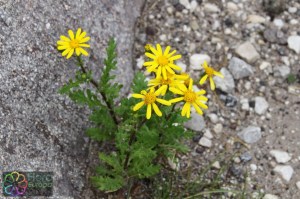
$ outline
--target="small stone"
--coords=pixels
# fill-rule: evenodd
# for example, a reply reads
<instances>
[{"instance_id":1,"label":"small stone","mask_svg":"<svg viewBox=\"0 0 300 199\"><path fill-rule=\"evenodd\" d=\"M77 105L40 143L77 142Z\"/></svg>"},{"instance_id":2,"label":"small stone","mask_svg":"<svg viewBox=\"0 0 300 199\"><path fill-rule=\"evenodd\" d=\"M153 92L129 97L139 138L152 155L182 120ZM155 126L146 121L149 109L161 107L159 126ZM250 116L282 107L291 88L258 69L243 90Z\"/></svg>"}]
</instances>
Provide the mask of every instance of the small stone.
<instances>
[{"instance_id":1,"label":"small stone","mask_svg":"<svg viewBox=\"0 0 300 199\"><path fill-rule=\"evenodd\" d=\"M263 37L264 35L265 40L269 41L267 42L275 43L277 42L277 38L276 31L275 29L271 29L270 28L266 29L263 33Z\"/></svg>"},{"instance_id":2,"label":"small stone","mask_svg":"<svg viewBox=\"0 0 300 199\"><path fill-rule=\"evenodd\" d=\"M231 95L225 95L221 94L220 97L221 100L224 101L226 106L229 107L235 107L237 104L237 98L235 96Z\"/></svg>"},{"instance_id":3,"label":"small stone","mask_svg":"<svg viewBox=\"0 0 300 199\"><path fill-rule=\"evenodd\" d=\"M51 26L50 23L47 23L46 25L46 29L50 29Z\"/></svg>"},{"instance_id":4,"label":"small stone","mask_svg":"<svg viewBox=\"0 0 300 199\"><path fill-rule=\"evenodd\" d=\"M263 198L264 199L279 199L279 197L275 195L270 194L266 194Z\"/></svg>"},{"instance_id":5,"label":"small stone","mask_svg":"<svg viewBox=\"0 0 300 199\"><path fill-rule=\"evenodd\" d=\"M277 163L284 163L288 162L292 158L287 152L278 150L271 150L270 153L273 157L275 157Z\"/></svg>"},{"instance_id":6,"label":"small stone","mask_svg":"<svg viewBox=\"0 0 300 199\"><path fill-rule=\"evenodd\" d=\"M247 21L247 22L252 23L265 23L266 20L265 17L264 17L257 15L249 15Z\"/></svg>"},{"instance_id":7,"label":"small stone","mask_svg":"<svg viewBox=\"0 0 300 199\"><path fill-rule=\"evenodd\" d=\"M205 5L204 3L204 11L206 12L213 13L220 12L220 9L214 4L210 3L206 3Z\"/></svg>"},{"instance_id":8,"label":"small stone","mask_svg":"<svg viewBox=\"0 0 300 199\"><path fill-rule=\"evenodd\" d=\"M196 113L193 113L192 111L191 115L191 119L184 124L185 127L195 131L202 131L205 127L205 122L202 116Z\"/></svg>"},{"instance_id":9,"label":"small stone","mask_svg":"<svg viewBox=\"0 0 300 199\"><path fill-rule=\"evenodd\" d=\"M190 26L194 31L199 30L200 27L199 26L197 21L195 20L194 20L190 22Z\"/></svg>"},{"instance_id":10,"label":"small stone","mask_svg":"<svg viewBox=\"0 0 300 199\"><path fill-rule=\"evenodd\" d=\"M252 158L252 157L250 153L248 152L243 153L240 157L240 158L243 162L247 162L253 159Z\"/></svg>"},{"instance_id":11,"label":"small stone","mask_svg":"<svg viewBox=\"0 0 300 199\"><path fill-rule=\"evenodd\" d=\"M205 137L202 137L199 141L199 145L210 148L212 145L212 141L209 139Z\"/></svg>"},{"instance_id":12,"label":"small stone","mask_svg":"<svg viewBox=\"0 0 300 199\"><path fill-rule=\"evenodd\" d=\"M280 174L283 179L287 182L289 182L292 177L294 171L292 167L289 165L277 165L274 169L274 171Z\"/></svg>"},{"instance_id":13,"label":"small stone","mask_svg":"<svg viewBox=\"0 0 300 199\"><path fill-rule=\"evenodd\" d=\"M299 190L300 188L300 181L296 182L296 185Z\"/></svg>"},{"instance_id":14,"label":"small stone","mask_svg":"<svg viewBox=\"0 0 300 199\"><path fill-rule=\"evenodd\" d=\"M213 168L220 169L221 168L220 165L219 161L217 161L213 163L212 166Z\"/></svg>"},{"instance_id":15,"label":"small stone","mask_svg":"<svg viewBox=\"0 0 300 199\"><path fill-rule=\"evenodd\" d=\"M240 79L246 77L247 77L253 74L253 70L251 65L248 64L242 60L238 58L234 57L230 60L229 66L228 67L234 78L235 79Z\"/></svg>"},{"instance_id":16,"label":"small stone","mask_svg":"<svg viewBox=\"0 0 300 199\"><path fill-rule=\"evenodd\" d=\"M260 58L260 56L252 44L248 41L247 41L236 48L235 51L238 55L244 59L248 60L247 61L247 62L252 63L256 61L256 60Z\"/></svg>"},{"instance_id":17,"label":"small stone","mask_svg":"<svg viewBox=\"0 0 300 199\"><path fill-rule=\"evenodd\" d=\"M185 7L186 9L190 9L190 4L189 0L179 0L179 3Z\"/></svg>"},{"instance_id":18,"label":"small stone","mask_svg":"<svg viewBox=\"0 0 300 199\"><path fill-rule=\"evenodd\" d=\"M272 66L271 65L269 62L263 61L260 65L260 67L259 65L260 70L264 70Z\"/></svg>"},{"instance_id":19,"label":"small stone","mask_svg":"<svg viewBox=\"0 0 300 199\"><path fill-rule=\"evenodd\" d=\"M289 7L288 10L289 13L296 13L297 11L297 7Z\"/></svg>"},{"instance_id":20,"label":"small stone","mask_svg":"<svg viewBox=\"0 0 300 199\"><path fill-rule=\"evenodd\" d=\"M186 72L187 66L186 64L181 61L176 61L176 65L180 67L181 67L180 73L181 72Z\"/></svg>"},{"instance_id":21,"label":"small stone","mask_svg":"<svg viewBox=\"0 0 300 199\"><path fill-rule=\"evenodd\" d=\"M262 135L261 134L261 129L260 127L252 126L248 126L248 127L243 129L242 131L237 134L240 138L241 139L247 143L250 144L254 143L260 140Z\"/></svg>"},{"instance_id":22,"label":"small stone","mask_svg":"<svg viewBox=\"0 0 300 199\"><path fill-rule=\"evenodd\" d=\"M205 54L193 54L190 58L190 65L192 70L199 70L203 68L202 65L204 62L205 60L208 64L209 63L211 59L210 56L209 56Z\"/></svg>"},{"instance_id":23,"label":"small stone","mask_svg":"<svg viewBox=\"0 0 300 199\"><path fill-rule=\"evenodd\" d=\"M210 130L208 129L207 128L203 136L208 137L206 138L212 139L213 137L213 136Z\"/></svg>"},{"instance_id":24,"label":"small stone","mask_svg":"<svg viewBox=\"0 0 300 199\"><path fill-rule=\"evenodd\" d=\"M213 129L216 134L220 134L221 133L223 129L223 125L220 123L219 123L215 125Z\"/></svg>"},{"instance_id":25,"label":"small stone","mask_svg":"<svg viewBox=\"0 0 300 199\"><path fill-rule=\"evenodd\" d=\"M297 36L296 35L288 37L288 47L293 50L298 54L300 53L300 36Z\"/></svg>"},{"instance_id":26,"label":"small stone","mask_svg":"<svg viewBox=\"0 0 300 199\"><path fill-rule=\"evenodd\" d=\"M168 163L172 170L179 171L180 169L180 164L178 163L178 159L173 160L170 158L168 158Z\"/></svg>"},{"instance_id":27,"label":"small stone","mask_svg":"<svg viewBox=\"0 0 300 199\"><path fill-rule=\"evenodd\" d=\"M209 118L212 123L217 123L219 119L218 120L218 116L214 113L212 113L208 115Z\"/></svg>"},{"instance_id":28,"label":"small stone","mask_svg":"<svg viewBox=\"0 0 300 199\"><path fill-rule=\"evenodd\" d=\"M142 56L137 59L136 60L137 68L142 69L144 62L144 56Z\"/></svg>"},{"instance_id":29,"label":"small stone","mask_svg":"<svg viewBox=\"0 0 300 199\"><path fill-rule=\"evenodd\" d=\"M240 100L241 105L241 109L243 110L247 110L245 111L249 110L250 106L249 105L249 100L245 98Z\"/></svg>"},{"instance_id":30,"label":"small stone","mask_svg":"<svg viewBox=\"0 0 300 199\"><path fill-rule=\"evenodd\" d=\"M258 97L260 96L256 97L255 98L255 107L254 109L257 114L261 115L265 113L269 106L268 102L266 101L264 97Z\"/></svg>"},{"instance_id":31,"label":"small stone","mask_svg":"<svg viewBox=\"0 0 300 199\"><path fill-rule=\"evenodd\" d=\"M237 11L239 9L237 5L236 4L232 2L228 2L227 5L227 9L231 11Z\"/></svg>"},{"instance_id":32,"label":"small stone","mask_svg":"<svg viewBox=\"0 0 300 199\"><path fill-rule=\"evenodd\" d=\"M239 157L235 157L234 160L235 163L239 164L241 161Z\"/></svg>"},{"instance_id":33,"label":"small stone","mask_svg":"<svg viewBox=\"0 0 300 199\"><path fill-rule=\"evenodd\" d=\"M250 164L250 167L252 171L256 171L257 169L257 165L253 164Z\"/></svg>"},{"instance_id":34,"label":"small stone","mask_svg":"<svg viewBox=\"0 0 300 199\"><path fill-rule=\"evenodd\" d=\"M192 2L191 0L190 7L190 12L194 12L196 9L198 5L197 1L193 0Z\"/></svg>"},{"instance_id":35,"label":"small stone","mask_svg":"<svg viewBox=\"0 0 300 199\"><path fill-rule=\"evenodd\" d=\"M283 27L284 25L284 23L282 19L274 19L273 21L274 25L278 27L279 28Z\"/></svg>"},{"instance_id":36,"label":"small stone","mask_svg":"<svg viewBox=\"0 0 300 199\"><path fill-rule=\"evenodd\" d=\"M244 86L246 90L250 90L251 88L251 84L253 84L249 81L247 81L244 85Z\"/></svg>"},{"instance_id":37,"label":"small stone","mask_svg":"<svg viewBox=\"0 0 300 199\"><path fill-rule=\"evenodd\" d=\"M282 65L284 66L275 66L274 69L274 76L276 77L280 77L287 78L290 73L291 70L289 66Z\"/></svg>"},{"instance_id":38,"label":"small stone","mask_svg":"<svg viewBox=\"0 0 300 199\"><path fill-rule=\"evenodd\" d=\"M159 36L159 39L162 41L166 41L167 40L167 36L164 34L163 34Z\"/></svg>"},{"instance_id":39,"label":"small stone","mask_svg":"<svg viewBox=\"0 0 300 199\"><path fill-rule=\"evenodd\" d=\"M218 76L214 76L213 79L216 85L216 87L224 92L228 93L232 93L234 91L235 87L235 85L233 77L229 71L225 68L223 68L225 67L221 68L220 73L222 73L224 77L225 78L222 78Z\"/></svg>"}]
</instances>

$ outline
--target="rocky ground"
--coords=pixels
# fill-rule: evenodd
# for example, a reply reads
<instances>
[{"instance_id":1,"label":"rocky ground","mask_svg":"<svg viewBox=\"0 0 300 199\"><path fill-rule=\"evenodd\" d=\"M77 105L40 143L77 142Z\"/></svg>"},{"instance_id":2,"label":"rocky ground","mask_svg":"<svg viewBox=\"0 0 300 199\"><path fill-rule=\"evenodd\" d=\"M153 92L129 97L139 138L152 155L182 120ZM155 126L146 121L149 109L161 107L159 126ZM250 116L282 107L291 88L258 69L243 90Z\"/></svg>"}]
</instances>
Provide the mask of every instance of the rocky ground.
<instances>
[{"instance_id":1,"label":"rocky ground","mask_svg":"<svg viewBox=\"0 0 300 199\"><path fill-rule=\"evenodd\" d=\"M153 44L159 43L164 46L170 45L182 55L182 59L176 63L181 66L193 77L198 80L202 71L201 64L205 60L224 74L225 79L215 78L218 90L214 93L208 91L209 103L209 109L203 117L197 116L192 119L193 123L198 125L187 124L187 127L192 128L199 133L189 144L192 150L189 155L180 158L180 169L183 170L187 167L198 168L213 160L217 155L225 151L230 152L239 151L237 155L230 164L231 175L236 179L247 172L248 189L251 197L257 198L260 193L266 194L263 199L296 199L300 197L300 153L299 149L300 141L300 69L299 65L300 43L300 2L295 0L288 1L278 0L162 0L152 0L147 3L135 31L136 42L134 48L134 54L136 70L142 69L144 45L148 43ZM214 164L217 170L223 163L221 159Z\"/></svg>"}]
</instances>

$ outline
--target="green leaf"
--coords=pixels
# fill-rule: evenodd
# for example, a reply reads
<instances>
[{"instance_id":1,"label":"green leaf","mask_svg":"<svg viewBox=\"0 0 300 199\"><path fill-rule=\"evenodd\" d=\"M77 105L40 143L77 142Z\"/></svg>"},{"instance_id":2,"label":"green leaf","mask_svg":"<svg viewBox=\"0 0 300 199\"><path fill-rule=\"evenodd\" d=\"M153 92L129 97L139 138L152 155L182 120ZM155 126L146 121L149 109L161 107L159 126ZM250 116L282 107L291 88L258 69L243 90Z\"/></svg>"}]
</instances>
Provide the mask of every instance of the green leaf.
<instances>
[{"instance_id":1,"label":"green leaf","mask_svg":"<svg viewBox=\"0 0 300 199\"><path fill-rule=\"evenodd\" d=\"M121 188L125 185L125 181L123 177L121 176L107 177L109 176L102 177L104 176L94 176L96 177L92 177L92 181L95 186L99 189L103 191L109 192L113 192L116 191Z\"/></svg>"},{"instance_id":2,"label":"green leaf","mask_svg":"<svg viewBox=\"0 0 300 199\"><path fill-rule=\"evenodd\" d=\"M147 84L149 83L147 83L145 75L141 72L139 72L135 74L133 81L132 87L132 91L135 93L139 93L143 90L147 89Z\"/></svg>"}]
</instances>

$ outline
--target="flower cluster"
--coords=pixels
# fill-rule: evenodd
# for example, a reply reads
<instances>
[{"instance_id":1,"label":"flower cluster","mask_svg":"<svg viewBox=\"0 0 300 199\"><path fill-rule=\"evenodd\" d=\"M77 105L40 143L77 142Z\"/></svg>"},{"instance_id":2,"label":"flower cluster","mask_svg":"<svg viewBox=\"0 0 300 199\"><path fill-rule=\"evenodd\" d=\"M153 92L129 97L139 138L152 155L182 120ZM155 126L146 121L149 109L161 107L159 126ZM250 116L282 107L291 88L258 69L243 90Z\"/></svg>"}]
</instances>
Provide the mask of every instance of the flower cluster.
<instances>
[{"instance_id":1,"label":"flower cluster","mask_svg":"<svg viewBox=\"0 0 300 199\"><path fill-rule=\"evenodd\" d=\"M203 95L207 92L203 89L198 91L194 90L193 83L193 79L186 73L177 74L182 68L173 62L180 59L182 55L176 54L176 50L171 51L171 47L167 46L163 52L161 45L157 43L156 48L148 44L145 47L146 52L145 54L149 59L143 64L147 69L148 72L152 72L155 74L155 78L151 79L148 83L148 91L144 90L139 94L132 94L132 97L143 100L133 107L133 111L137 111L145 105L147 106L146 116L147 120L151 118L152 108L159 117L163 116L159 108L154 102L158 102L161 104L169 106L183 100L184 104L182 108L181 115L189 118L191 113L191 106L193 106L197 113L201 115L203 114L202 109L208 109L206 103L208 99ZM215 85L212 77L215 75L223 77L222 73L216 71L211 67L207 65L207 61L203 63L203 68L205 72L204 76L200 80L200 85L204 84L207 78L209 77L211 89L215 91ZM167 91L179 96L167 101L168 100L161 99L166 95Z\"/></svg>"}]
</instances>

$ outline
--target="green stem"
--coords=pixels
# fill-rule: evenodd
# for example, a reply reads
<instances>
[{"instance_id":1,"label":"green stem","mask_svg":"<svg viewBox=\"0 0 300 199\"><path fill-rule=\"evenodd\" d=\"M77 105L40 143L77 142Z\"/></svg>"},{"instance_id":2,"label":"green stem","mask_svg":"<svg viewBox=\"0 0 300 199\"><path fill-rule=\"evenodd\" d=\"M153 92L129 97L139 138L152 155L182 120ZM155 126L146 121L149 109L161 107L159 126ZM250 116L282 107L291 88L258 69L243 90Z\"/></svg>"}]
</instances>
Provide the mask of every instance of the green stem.
<instances>
[{"instance_id":1,"label":"green stem","mask_svg":"<svg viewBox=\"0 0 300 199\"><path fill-rule=\"evenodd\" d=\"M114 121L115 124L118 125L118 121L116 115L113 110L112 107L112 106L109 102L107 98L105 93L99 89L99 84L92 78L90 81L95 88L96 86L97 92L98 90L102 97L102 98L107 106L109 110L109 112L111 116ZM83 62L81 58L81 56L77 56L77 60L80 67L83 73L87 74L86 70L83 64Z\"/></svg>"}]
</instances>

